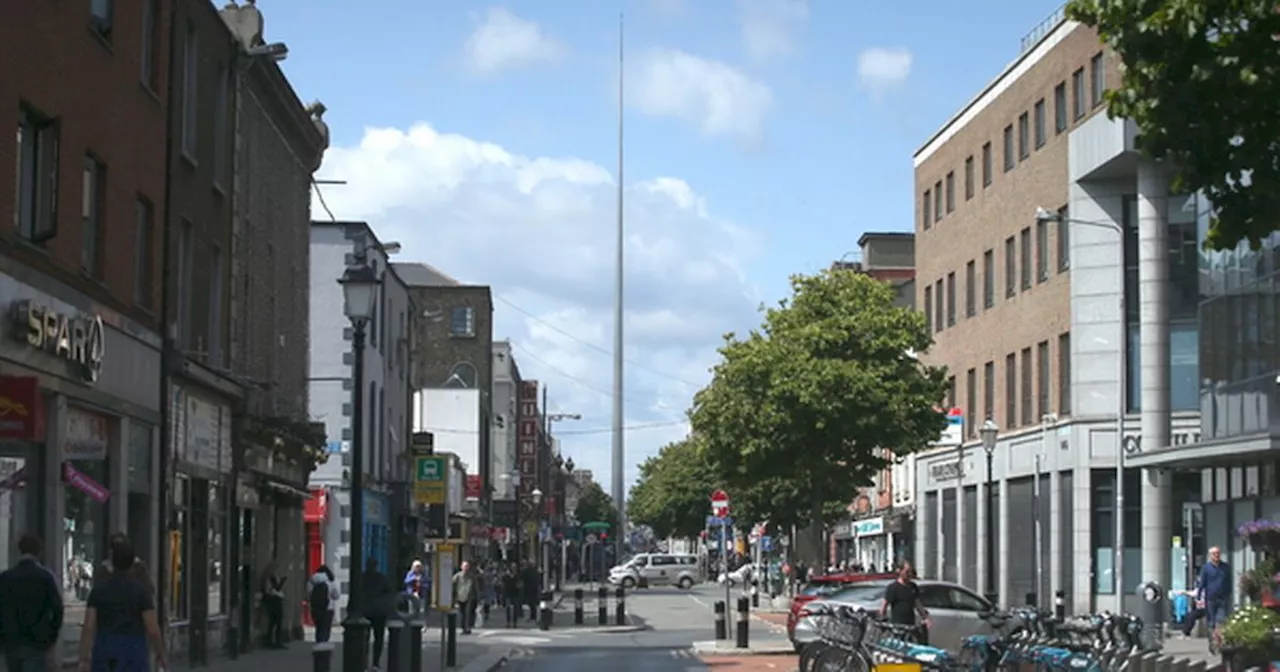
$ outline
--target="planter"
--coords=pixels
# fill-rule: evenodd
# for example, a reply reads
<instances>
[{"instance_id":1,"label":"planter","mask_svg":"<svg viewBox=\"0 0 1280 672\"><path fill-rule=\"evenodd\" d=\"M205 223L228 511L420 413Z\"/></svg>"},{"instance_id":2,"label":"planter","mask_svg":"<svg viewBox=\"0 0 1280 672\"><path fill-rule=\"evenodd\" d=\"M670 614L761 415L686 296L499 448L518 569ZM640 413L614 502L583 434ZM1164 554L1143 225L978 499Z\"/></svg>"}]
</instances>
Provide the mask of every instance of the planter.
<instances>
[{"instance_id":1,"label":"planter","mask_svg":"<svg viewBox=\"0 0 1280 672\"><path fill-rule=\"evenodd\" d=\"M1272 649L1242 649L1224 648L1222 652L1223 661L1230 672L1246 672L1254 668L1269 669L1272 661L1280 658L1280 653Z\"/></svg>"}]
</instances>

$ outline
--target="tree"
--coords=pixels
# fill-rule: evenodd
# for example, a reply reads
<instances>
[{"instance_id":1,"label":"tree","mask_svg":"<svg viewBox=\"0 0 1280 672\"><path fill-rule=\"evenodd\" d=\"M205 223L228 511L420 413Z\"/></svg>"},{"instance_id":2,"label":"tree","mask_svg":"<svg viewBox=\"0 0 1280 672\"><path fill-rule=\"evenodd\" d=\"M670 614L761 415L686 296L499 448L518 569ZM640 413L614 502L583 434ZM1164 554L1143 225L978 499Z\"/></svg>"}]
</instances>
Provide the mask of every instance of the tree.
<instances>
[{"instance_id":1,"label":"tree","mask_svg":"<svg viewBox=\"0 0 1280 672\"><path fill-rule=\"evenodd\" d=\"M582 488L579 494L574 514L580 525L591 522L605 522L609 524L611 533L621 533L617 530L618 520L617 509L611 497L594 481L588 481Z\"/></svg>"},{"instance_id":2,"label":"tree","mask_svg":"<svg viewBox=\"0 0 1280 672\"><path fill-rule=\"evenodd\" d=\"M1210 2L1206 0L1074 0L1067 5L1067 16L1094 28L1125 65L1119 86L1106 93L1110 117L1133 119L1139 132L1136 145L1150 157L1167 160L1178 172L1174 187L1183 193L1203 192L1216 210L1208 241L1216 249L1230 249L1243 239L1256 246L1280 226L1280 104L1280 54L1275 45L1280 32L1280 18L1274 0L1243 0L1239 2Z\"/></svg>"},{"instance_id":3,"label":"tree","mask_svg":"<svg viewBox=\"0 0 1280 672\"><path fill-rule=\"evenodd\" d=\"M713 466L693 436L664 446L658 453L641 464L639 481L631 490L628 503L629 518L633 523L650 525L657 537L673 536L686 538L695 537L704 529L706 517L709 513L711 492L722 484Z\"/></svg>"},{"instance_id":4,"label":"tree","mask_svg":"<svg viewBox=\"0 0 1280 672\"><path fill-rule=\"evenodd\" d=\"M889 448L900 454L921 448L939 437L947 422L940 408L947 390L946 369L923 364L916 356L932 344L923 314L894 305L895 294L891 286L851 270L828 270L812 276L793 276L792 296L765 312L762 326L742 339L727 334L711 383L696 395L689 420L710 458L740 498L760 497L772 523L820 526L836 505L846 505L887 463L880 449ZM809 549L809 556L818 556L817 547Z\"/></svg>"}]
</instances>

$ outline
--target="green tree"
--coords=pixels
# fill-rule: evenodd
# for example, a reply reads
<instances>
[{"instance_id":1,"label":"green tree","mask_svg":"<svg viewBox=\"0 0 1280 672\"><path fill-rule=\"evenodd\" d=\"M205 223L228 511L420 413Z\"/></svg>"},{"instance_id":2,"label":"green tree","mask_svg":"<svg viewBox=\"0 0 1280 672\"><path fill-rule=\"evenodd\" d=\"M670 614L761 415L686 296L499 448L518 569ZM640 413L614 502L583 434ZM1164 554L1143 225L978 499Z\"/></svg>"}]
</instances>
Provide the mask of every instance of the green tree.
<instances>
[{"instance_id":1,"label":"green tree","mask_svg":"<svg viewBox=\"0 0 1280 672\"><path fill-rule=\"evenodd\" d=\"M1280 70L1280 54L1275 45L1280 32L1280 17L1274 0L1242 0L1238 2L1211 2L1207 0L1074 0L1067 5L1067 16L1094 28L1124 63L1121 82L1106 95L1110 117L1133 119L1138 129L1137 146L1150 157L1167 160L1178 172L1175 188L1184 193L1203 192L1216 208L1208 243L1218 249L1230 249L1243 239L1256 246L1280 225Z\"/></svg>"},{"instance_id":2,"label":"green tree","mask_svg":"<svg viewBox=\"0 0 1280 672\"><path fill-rule=\"evenodd\" d=\"M695 537L704 529L706 517L709 513L711 492L722 484L712 465L694 438L690 437L664 446L658 454L647 459L640 465L640 478L629 494L628 508L629 518L633 523L650 525L658 538L673 536L686 538Z\"/></svg>"},{"instance_id":3,"label":"green tree","mask_svg":"<svg viewBox=\"0 0 1280 672\"><path fill-rule=\"evenodd\" d=\"M894 305L895 291L885 283L849 270L827 270L815 275L792 277L792 295L764 313L763 325L742 339L728 334L710 384L696 395L689 415L695 432L730 487L731 501L739 489L748 507L757 496L762 510L753 513L782 525L821 526L837 506L846 504L887 464L880 449L888 448L901 453L914 451L937 439L947 424L941 408L947 390L946 369L922 364L914 354L924 352L932 343L923 314ZM810 534L809 558L818 557L817 534Z\"/></svg>"},{"instance_id":4,"label":"green tree","mask_svg":"<svg viewBox=\"0 0 1280 672\"><path fill-rule=\"evenodd\" d=\"M617 509L611 497L594 481L590 481L582 486L574 512L575 517L580 524L591 522L607 522L610 526L610 534L617 533L618 517Z\"/></svg>"}]
</instances>

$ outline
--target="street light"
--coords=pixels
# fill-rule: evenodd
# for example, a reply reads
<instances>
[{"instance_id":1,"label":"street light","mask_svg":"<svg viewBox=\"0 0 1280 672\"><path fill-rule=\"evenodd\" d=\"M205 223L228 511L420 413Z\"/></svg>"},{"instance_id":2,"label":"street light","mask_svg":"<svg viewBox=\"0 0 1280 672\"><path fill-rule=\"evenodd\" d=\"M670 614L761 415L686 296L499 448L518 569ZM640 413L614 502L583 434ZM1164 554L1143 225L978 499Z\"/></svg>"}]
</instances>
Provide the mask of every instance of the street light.
<instances>
[{"instance_id":1,"label":"street light","mask_svg":"<svg viewBox=\"0 0 1280 672\"><path fill-rule=\"evenodd\" d=\"M986 482L985 505L986 553L986 596L989 602L994 606L998 604L998 593L996 586L995 557L996 557L993 479L993 456L996 446L999 429L994 421L988 418L981 427L980 434L986 457Z\"/></svg>"},{"instance_id":2,"label":"street light","mask_svg":"<svg viewBox=\"0 0 1280 672\"><path fill-rule=\"evenodd\" d=\"M512 498L515 503L515 537L514 541L515 549L515 560L518 564L522 558L522 525L520 513L521 513L519 489L521 482L521 476L519 470L515 469L509 473L503 474L499 477L509 481L512 485Z\"/></svg>"},{"instance_id":3,"label":"street light","mask_svg":"<svg viewBox=\"0 0 1280 672\"><path fill-rule=\"evenodd\" d=\"M535 565L540 577L542 570L542 544L541 540L542 522L542 517L541 504L543 497L542 489L536 488L529 494L533 503L533 508L535 515L535 539L537 539L537 551L535 555Z\"/></svg>"},{"instance_id":4,"label":"street light","mask_svg":"<svg viewBox=\"0 0 1280 672\"><path fill-rule=\"evenodd\" d=\"M354 386L352 393L352 451L350 557L353 558L346 616L342 623L344 632L343 661L343 672L365 672L368 660L368 641L370 622L364 618L362 606L363 586L362 568L365 556L363 533L364 430L363 425L364 400L363 367L366 327L374 313L380 278L370 266L358 265L347 268L339 282L344 292L344 312L353 325Z\"/></svg>"},{"instance_id":5,"label":"street light","mask_svg":"<svg viewBox=\"0 0 1280 672\"><path fill-rule=\"evenodd\" d=\"M1124 422L1127 411L1127 307L1126 303L1125 244L1126 233L1123 227L1115 222L1074 219L1041 207L1036 207L1036 222L1056 222L1062 225L1077 225L1108 229L1117 234L1117 260L1119 277L1118 326L1117 346L1121 364L1117 368L1116 411L1116 433L1115 482L1113 560L1113 577L1116 594L1123 596L1124 558Z\"/></svg>"}]
</instances>

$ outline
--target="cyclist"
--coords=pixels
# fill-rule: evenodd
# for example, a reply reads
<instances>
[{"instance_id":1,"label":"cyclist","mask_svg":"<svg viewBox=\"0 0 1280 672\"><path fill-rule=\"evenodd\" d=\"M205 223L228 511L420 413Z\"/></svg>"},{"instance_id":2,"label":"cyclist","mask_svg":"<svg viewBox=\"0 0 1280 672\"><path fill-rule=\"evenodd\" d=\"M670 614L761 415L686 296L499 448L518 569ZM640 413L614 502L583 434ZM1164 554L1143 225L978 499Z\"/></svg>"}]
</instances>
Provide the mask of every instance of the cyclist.
<instances>
[{"instance_id":1,"label":"cyclist","mask_svg":"<svg viewBox=\"0 0 1280 672\"><path fill-rule=\"evenodd\" d=\"M915 580L915 574L911 563L904 563L898 573L897 579L886 588L880 612L881 617L887 616L889 621L894 624L910 626L922 625L918 643L928 644L928 629L931 624L926 610L920 600L920 592Z\"/></svg>"}]
</instances>

